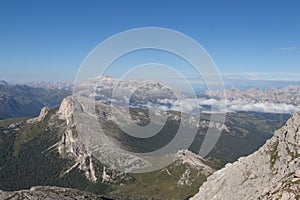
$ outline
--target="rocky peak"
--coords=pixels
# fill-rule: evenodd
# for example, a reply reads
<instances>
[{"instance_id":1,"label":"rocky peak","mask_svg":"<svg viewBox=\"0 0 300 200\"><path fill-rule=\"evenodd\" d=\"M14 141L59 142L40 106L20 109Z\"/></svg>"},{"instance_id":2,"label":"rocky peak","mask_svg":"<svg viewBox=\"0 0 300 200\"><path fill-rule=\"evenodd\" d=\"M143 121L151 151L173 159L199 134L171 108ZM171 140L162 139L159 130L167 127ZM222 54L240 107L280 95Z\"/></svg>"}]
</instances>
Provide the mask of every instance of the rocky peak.
<instances>
[{"instance_id":1,"label":"rocky peak","mask_svg":"<svg viewBox=\"0 0 300 200\"><path fill-rule=\"evenodd\" d=\"M60 114L62 118L66 119L67 123L67 126L71 121L71 120L73 112L73 103L72 98L73 97L69 96L65 98L64 98L59 108L59 112L58 113Z\"/></svg>"},{"instance_id":2,"label":"rocky peak","mask_svg":"<svg viewBox=\"0 0 300 200\"><path fill-rule=\"evenodd\" d=\"M209 175L213 173L215 171L211 167L207 165L205 160L200 156L188 150L181 150L177 152L177 155L175 161L180 162L183 164L187 164L192 167L199 168L201 168L204 175L208 176Z\"/></svg>"},{"instance_id":3,"label":"rocky peak","mask_svg":"<svg viewBox=\"0 0 300 200\"><path fill-rule=\"evenodd\" d=\"M27 120L27 123L30 123L39 122L43 121L48 114L50 110L51 109L47 107L43 107L40 112L40 113L38 117Z\"/></svg>"},{"instance_id":4,"label":"rocky peak","mask_svg":"<svg viewBox=\"0 0 300 200\"><path fill-rule=\"evenodd\" d=\"M49 113L50 109L47 107L43 107L40 112L39 117L38 115L38 120L39 122L44 120L48 113Z\"/></svg>"},{"instance_id":5,"label":"rocky peak","mask_svg":"<svg viewBox=\"0 0 300 200\"><path fill-rule=\"evenodd\" d=\"M228 199L232 200L239 199L299 199L300 197L300 116L300 112L293 115L288 121L285 126L275 132L274 136L270 139L257 151L247 157L240 158L239 160L232 164L228 164L222 169L216 172L208 178L207 182L199 189L199 193L195 195L192 199L199 199L203 200L210 199Z\"/></svg>"}]
</instances>

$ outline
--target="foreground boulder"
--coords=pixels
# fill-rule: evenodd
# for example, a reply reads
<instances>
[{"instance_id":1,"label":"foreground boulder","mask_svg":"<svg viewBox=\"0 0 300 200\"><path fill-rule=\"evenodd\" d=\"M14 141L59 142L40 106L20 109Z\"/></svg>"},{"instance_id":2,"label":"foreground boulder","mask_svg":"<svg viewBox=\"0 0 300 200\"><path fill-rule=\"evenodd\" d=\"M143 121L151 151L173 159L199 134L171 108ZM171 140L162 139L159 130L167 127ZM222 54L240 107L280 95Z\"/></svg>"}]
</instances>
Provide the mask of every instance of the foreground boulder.
<instances>
[{"instance_id":1,"label":"foreground boulder","mask_svg":"<svg viewBox=\"0 0 300 200\"><path fill-rule=\"evenodd\" d=\"M234 200L247 199L251 200L256 199L300 199L300 116L300 112L298 112L289 119L285 126L275 132L274 136L266 142L267 143L257 151L247 157L240 158L240 159L232 164L228 164L222 169L216 172L208 178L207 182L203 184L199 191L192 199L195 200L209 200L213 199L220 200L226 199Z\"/></svg>"}]
</instances>

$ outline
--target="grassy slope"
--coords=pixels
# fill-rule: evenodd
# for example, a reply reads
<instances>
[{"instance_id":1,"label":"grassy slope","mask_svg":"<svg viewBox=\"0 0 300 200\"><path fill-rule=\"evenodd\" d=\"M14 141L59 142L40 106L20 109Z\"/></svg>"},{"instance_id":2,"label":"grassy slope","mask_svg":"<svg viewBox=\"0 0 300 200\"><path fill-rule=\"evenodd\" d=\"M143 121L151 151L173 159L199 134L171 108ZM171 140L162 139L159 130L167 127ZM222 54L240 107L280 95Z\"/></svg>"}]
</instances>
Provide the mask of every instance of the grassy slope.
<instances>
[{"instance_id":1,"label":"grassy slope","mask_svg":"<svg viewBox=\"0 0 300 200\"><path fill-rule=\"evenodd\" d=\"M74 164L74 161L61 158L56 150L45 151L50 147L60 140L63 129L57 128L51 129L47 128L49 117L48 115L45 121L37 123L20 125L20 128L15 129L8 132L6 127L13 121L11 120L4 120L0 121L0 137L2 141L0 148L0 188L4 190L16 190L25 189L37 185L52 185L76 188L83 190L90 184L86 178L84 177L82 172L77 169L72 170L69 174L62 176L61 175L66 169Z\"/></svg>"},{"instance_id":2,"label":"grassy slope","mask_svg":"<svg viewBox=\"0 0 300 200\"><path fill-rule=\"evenodd\" d=\"M205 182L207 177L203 175L201 175L195 180L191 186L186 185L177 187L177 183L181 176L185 171L188 166L177 166L171 163L171 165L161 170L156 171L148 173L140 174L131 174L136 180L133 184L129 184L118 187L117 189L110 193L110 195L115 196L124 196L128 198L133 197L137 197L147 199L151 198L160 199L185 199L193 195L198 192L200 186ZM192 177L197 177L197 171L192 169L191 174ZM167 173L166 169L168 170L171 175Z\"/></svg>"}]
</instances>

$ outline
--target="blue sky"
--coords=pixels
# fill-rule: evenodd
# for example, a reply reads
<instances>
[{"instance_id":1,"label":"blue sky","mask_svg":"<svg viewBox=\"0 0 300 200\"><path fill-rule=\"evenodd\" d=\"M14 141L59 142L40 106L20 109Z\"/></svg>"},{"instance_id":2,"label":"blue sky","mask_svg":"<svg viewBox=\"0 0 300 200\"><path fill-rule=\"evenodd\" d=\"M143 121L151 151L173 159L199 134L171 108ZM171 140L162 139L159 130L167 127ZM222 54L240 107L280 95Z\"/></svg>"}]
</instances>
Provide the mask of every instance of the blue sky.
<instances>
[{"instance_id":1,"label":"blue sky","mask_svg":"<svg viewBox=\"0 0 300 200\"><path fill-rule=\"evenodd\" d=\"M95 46L110 36L129 29L149 26L169 28L183 33L191 37L201 44L211 56L222 74L250 74L259 78L272 78L272 74L279 79L297 78L300 73L300 1L252 0L241 1L201 0L197 1L153 0L131 1L133 0L115 1L102 0L96 1L75 1L71 0L51 1L27 1L1 0L0 5L0 78L11 81L24 80L44 80L48 81L73 80L77 71L84 59Z\"/></svg>"}]
</instances>

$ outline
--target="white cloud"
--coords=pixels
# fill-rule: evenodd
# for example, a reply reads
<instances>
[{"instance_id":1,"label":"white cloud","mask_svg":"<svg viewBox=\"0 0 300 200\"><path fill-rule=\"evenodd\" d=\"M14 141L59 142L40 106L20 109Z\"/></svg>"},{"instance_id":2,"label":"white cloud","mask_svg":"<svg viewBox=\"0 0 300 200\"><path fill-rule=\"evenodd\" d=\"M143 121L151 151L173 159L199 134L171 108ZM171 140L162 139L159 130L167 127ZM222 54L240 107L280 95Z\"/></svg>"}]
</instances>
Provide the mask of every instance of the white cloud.
<instances>
[{"instance_id":1,"label":"white cloud","mask_svg":"<svg viewBox=\"0 0 300 200\"><path fill-rule=\"evenodd\" d=\"M250 112L276 113L287 113L291 114L300 111L300 106L297 106L285 103L270 103L266 102L262 103L262 102L255 103L240 99L231 101L223 99L219 100L211 98L210 99L202 98L197 99L179 99L175 100L171 99L160 99L156 102L158 103L148 102L145 104L134 106L136 107L145 108L153 110L172 110L187 113L198 113L199 111L207 113L230 112L237 112L241 111Z\"/></svg>"},{"instance_id":2,"label":"white cloud","mask_svg":"<svg viewBox=\"0 0 300 200\"><path fill-rule=\"evenodd\" d=\"M214 103L210 105L215 105L217 109L221 112L225 110L222 109L226 108L226 112L236 112L241 111L254 112L275 113L289 113L291 114L296 112L300 110L300 106L295 106L290 104L282 103L277 103L279 104L264 102L266 103L256 103L239 100L231 101L218 100L220 101L214 102L216 101L211 101Z\"/></svg>"},{"instance_id":3,"label":"white cloud","mask_svg":"<svg viewBox=\"0 0 300 200\"><path fill-rule=\"evenodd\" d=\"M194 113L198 111L198 109L202 106L199 106L197 99L180 99L176 100L168 99L161 99L160 98L159 103L172 105L169 108L169 110L181 111L187 113ZM160 108L161 106L157 107ZM165 108L164 106L163 108Z\"/></svg>"},{"instance_id":4,"label":"white cloud","mask_svg":"<svg viewBox=\"0 0 300 200\"><path fill-rule=\"evenodd\" d=\"M216 99L210 98L212 99L198 99L199 104L202 105L216 105L220 104L220 100L219 103Z\"/></svg>"},{"instance_id":5,"label":"white cloud","mask_svg":"<svg viewBox=\"0 0 300 200\"><path fill-rule=\"evenodd\" d=\"M228 111L252 111L256 112L275 113L294 113L300 110L300 107L284 103L279 104L269 103L263 103L245 104L236 104L232 103L232 104L228 106Z\"/></svg>"}]
</instances>

